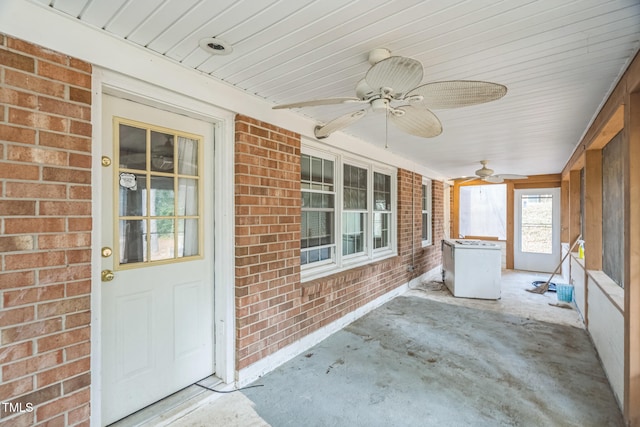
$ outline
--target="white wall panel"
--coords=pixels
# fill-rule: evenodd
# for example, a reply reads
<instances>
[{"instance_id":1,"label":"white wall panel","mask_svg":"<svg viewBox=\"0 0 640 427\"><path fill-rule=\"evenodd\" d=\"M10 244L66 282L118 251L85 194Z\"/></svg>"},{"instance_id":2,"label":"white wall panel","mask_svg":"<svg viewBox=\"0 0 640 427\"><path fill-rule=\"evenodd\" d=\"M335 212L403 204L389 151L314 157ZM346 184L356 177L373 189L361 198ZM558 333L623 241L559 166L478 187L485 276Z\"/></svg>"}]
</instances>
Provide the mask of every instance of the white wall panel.
<instances>
[{"instance_id":1,"label":"white wall panel","mask_svg":"<svg viewBox=\"0 0 640 427\"><path fill-rule=\"evenodd\" d=\"M596 283L593 278L588 276L588 312L589 324L588 329L595 345L614 393L619 403L622 402L624 390L624 318L622 313L601 288Z\"/></svg>"}]
</instances>

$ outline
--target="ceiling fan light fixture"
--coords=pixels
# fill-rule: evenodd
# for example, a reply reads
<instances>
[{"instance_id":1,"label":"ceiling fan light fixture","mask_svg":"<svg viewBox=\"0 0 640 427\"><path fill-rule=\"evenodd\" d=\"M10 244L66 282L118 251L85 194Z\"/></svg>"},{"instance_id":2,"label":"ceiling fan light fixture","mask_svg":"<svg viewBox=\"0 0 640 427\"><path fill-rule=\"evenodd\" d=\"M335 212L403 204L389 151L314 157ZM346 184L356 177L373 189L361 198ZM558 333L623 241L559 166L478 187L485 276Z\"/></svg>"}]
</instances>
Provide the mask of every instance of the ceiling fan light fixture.
<instances>
[{"instance_id":1,"label":"ceiling fan light fixture","mask_svg":"<svg viewBox=\"0 0 640 427\"><path fill-rule=\"evenodd\" d=\"M200 48L209 53L213 55L228 55L233 51L233 47L227 42L219 38L213 37L208 37L200 40L199 43Z\"/></svg>"},{"instance_id":2,"label":"ceiling fan light fixture","mask_svg":"<svg viewBox=\"0 0 640 427\"><path fill-rule=\"evenodd\" d=\"M371 101L371 107L374 112L382 111L386 111L388 108L389 104L389 100L384 98L379 98Z\"/></svg>"}]
</instances>

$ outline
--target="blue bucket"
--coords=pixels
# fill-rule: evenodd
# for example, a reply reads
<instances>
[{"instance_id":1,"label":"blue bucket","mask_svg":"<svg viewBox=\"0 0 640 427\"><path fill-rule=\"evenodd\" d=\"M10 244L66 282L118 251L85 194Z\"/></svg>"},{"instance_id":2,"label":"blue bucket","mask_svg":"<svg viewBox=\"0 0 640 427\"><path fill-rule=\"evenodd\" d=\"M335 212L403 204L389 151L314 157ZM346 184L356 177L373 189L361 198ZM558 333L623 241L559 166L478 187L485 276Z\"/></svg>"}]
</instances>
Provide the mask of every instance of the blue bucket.
<instances>
[{"instance_id":1,"label":"blue bucket","mask_svg":"<svg viewBox=\"0 0 640 427\"><path fill-rule=\"evenodd\" d=\"M556 289L557 297L558 301L562 302L566 302L570 303L573 299L573 294L574 286L567 284L556 284Z\"/></svg>"}]
</instances>

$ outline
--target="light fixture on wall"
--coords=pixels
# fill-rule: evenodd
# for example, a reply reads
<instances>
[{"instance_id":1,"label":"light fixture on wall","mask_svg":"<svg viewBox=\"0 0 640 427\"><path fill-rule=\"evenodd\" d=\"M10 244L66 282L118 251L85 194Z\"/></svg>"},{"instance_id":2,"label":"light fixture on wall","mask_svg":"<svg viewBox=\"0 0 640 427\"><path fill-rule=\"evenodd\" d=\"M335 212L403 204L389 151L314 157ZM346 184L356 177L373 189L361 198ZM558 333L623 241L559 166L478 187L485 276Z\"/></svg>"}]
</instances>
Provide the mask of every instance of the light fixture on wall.
<instances>
[{"instance_id":1,"label":"light fixture on wall","mask_svg":"<svg viewBox=\"0 0 640 427\"><path fill-rule=\"evenodd\" d=\"M200 48L209 53L215 55L228 55L233 51L233 47L228 43L220 38L212 37L208 37L200 40L199 43Z\"/></svg>"}]
</instances>

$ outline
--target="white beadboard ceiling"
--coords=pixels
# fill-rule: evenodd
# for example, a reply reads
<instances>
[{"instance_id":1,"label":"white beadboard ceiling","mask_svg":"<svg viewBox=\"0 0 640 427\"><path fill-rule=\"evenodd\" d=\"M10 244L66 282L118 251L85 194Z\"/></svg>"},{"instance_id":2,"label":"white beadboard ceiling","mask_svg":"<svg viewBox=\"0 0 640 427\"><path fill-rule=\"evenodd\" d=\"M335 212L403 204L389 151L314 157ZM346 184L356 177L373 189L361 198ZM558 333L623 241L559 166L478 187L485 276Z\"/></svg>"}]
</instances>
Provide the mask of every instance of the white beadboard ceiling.
<instances>
[{"instance_id":1,"label":"white beadboard ceiling","mask_svg":"<svg viewBox=\"0 0 640 427\"><path fill-rule=\"evenodd\" d=\"M321 98L355 96L355 86L368 70L367 54L374 48L388 48L393 54L417 59L424 65L424 83L443 80L484 80L507 85L508 95L495 102L463 108L434 111L443 124L443 134L429 140L404 134L388 124L388 149L449 177L468 175L480 167L479 161L487 159L496 173L536 175L560 172L593 118L638 49L640 37L640 0L431 0L77 0L33 0L37 3L70 15L96 28L154 51L168 58L276 104ZM372 113L343 131L383 148L385 144L385 113ZM361 106L336 105L302 108L295 111L322 123ZM233 46L233 52L226 56L213 56L198 47L199 39L216 36Z\"/></svg>"}]
</instances>

